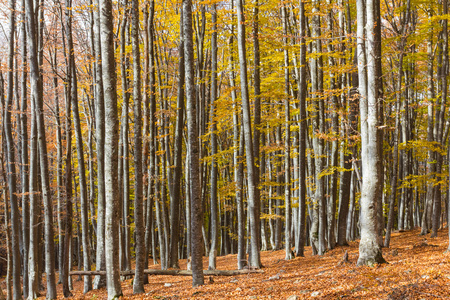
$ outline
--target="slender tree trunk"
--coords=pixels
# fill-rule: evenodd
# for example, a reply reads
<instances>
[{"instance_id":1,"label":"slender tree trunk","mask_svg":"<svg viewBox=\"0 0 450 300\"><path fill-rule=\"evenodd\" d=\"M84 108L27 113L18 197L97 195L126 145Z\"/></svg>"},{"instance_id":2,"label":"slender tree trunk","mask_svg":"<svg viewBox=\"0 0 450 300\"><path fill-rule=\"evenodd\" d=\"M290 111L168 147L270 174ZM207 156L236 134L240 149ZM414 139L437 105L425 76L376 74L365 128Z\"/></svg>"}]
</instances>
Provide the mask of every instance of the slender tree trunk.
<instances>
[{"instance_id":1,"label":"slender tree trunk","mask_svg":"<svg viewBox=\"0 0 450 300\"><path fill-rule=\"evenodd\" d=\"M105 200L106 205L105 210L105 250L108 299L114 299L122 295L119 272L119 255L118 251L119 215L118 174L118 125L116 78L114 51L113 18L112 11L112 1L108 0L99 0L100 18L100 26L102 69L105 109Z\"/></svg>"},{"instance_id":2,"label":"slender tree trunk","mask_svg":"<svg viewBox=\"0 0 450 300\"><path fill-rule=\"evenodd\" d=\"M86 271L90 271L90 251L88 221L88 206L86 176L84 155L84 151L81 128L81 124L78 107L78 87L75 60L75 55L73 47L72 30L72 1L68 1L65 8L69 11L66 13L67 19L67 40L69 55L69 72L71 72L71 91L70 89L72 105L77 151L77 159L80 193L82 238L83 258L83 269ZM84 293L86 293L92 289L92 283L91 276L84 276Z\"/></svg>"},{"instance_id":3,"label":"slender tree trunk","mask_svg":"<svg viewBox=\"0 0 450 300\"><path fill-rule=\"evenodd\" d=\"M434 75L433 73L434 57L432 45L433 37L430 29L430 31L427 46L428 61L427 62L427 97L429 102L427 112L428 113L427 120L427 141L431 143L434 141L433 125L434 115L434 111L432 102L435 97L434 85L433 80ZM429 230L428 224L431 220L430 218L432 206L432 201L434 192L434 188L435 156L433 151L429 149L428 154L427 167L429 171L430 175L429 182L427 185L427 190L423 213L422 218L421 227L422 227L420 235L426 235ZM429 18L433 17L429 11Z\"/></svg>"},{"instance_id":4,"label":"slender tree trunk","mask_svg":"<svg viewBox=\"0 0 450 300\"><path fill-rule=\"evenodd\" d=\"M284 103L285 113L285 120L284 124L285 128L284 145L284 150L285 188L284 194L285 202L285 260L292 259L291 242L292 244L291 231L291 160L290 153L291 149L290 134L290 97L289 58L289 54L287 46L288 44L288 17L286 5L281 8L282 12L283 24L284 42L285 46L284 53L284 75L285 83L284 87L285 97Z\"/></svg>"},{"instance_id":5,"label":"slender tree trunk","mask_svg":"<svg viewBox=\"0 0 450 300\"><path fill-rule=\"evenodd\" d=\"M306 135L307 131L306 114L306 96L307 92L306 77L306 46L305 42L306 32L306 23L305 10L303 1L300 1L299 5L300 47L300 69L299 92L298 91L299 99L299 111L300 115L299 128L299 190L298 227L299 236L296 245L296 256L304 256L304 248L306 241Z\"/></svg>"},{"instance_id":6,"label":"slender tree trunk","mask_svg":"<svg viewBox=\"0 0 450 300\"><path fill-rule=\"evenodd\" d=\"M250 223L249 225L250 231L250 244L251 260L249 263L251 267L261 268L258 238L260 234L257 229L257 220L259 217L256 206L255 191L255 179L254 160L253 145L251 125L250 107L248 90L247 65L245 39L246 33L245 35L244 13L242 0L238 0L237 8L238 34L237 36L241 79L241 93L243 117L244 137L246 149L247 172L248 206L248 211Z\"/></svg>"},{"instance_id":7,"label":"slender tree trunk","mask_svg":"<svg viewBox=\"0 0 450 300\"><path fill-rule=\"evenodd\" d=\"M28 175L29 171L28 128L28 124L27 109L28 105L27 92L27 54L26 29L25 0L23 0L21 5L24 12L22 14L22 47L21 51L22 57L22 69L23 67L21 83L21 113L20 118L21 142L22 168L21 172L22 176L22 219L23 241L23 249L24 249L22 258L23 262L23 297L27 299L29 290L28 286L29 282L28 275L28 258L29 242L30 238L29 234L30 230L29 225L29 179Z\"/></svg>"},{"instance_id":8,"label":"slender tree trunk","mask_svg":"<svg viewBox=\"0 0 450 300\"><path fill-rule=\"evenodd\" d=\"M96 270L105 270L105 200L105 157L104 153L105 149L105 111L103 86L101 48L100 35L100 13L98 8L94 12L94 42L95 64L95 109L96 131L97 168L97 230L96 253ZM94 279L94 289L98 289L106 285L105 277L97 276ZM99 0L94 0L94 5L99 8Z\"/></svg>"},{"instance_id":9,"label":"slender tree trunk","mask_svg":"<svg viewBox=\"0 0 450 300\"><path fill-rule=\"evenodd\" d=\"M20 235L20 219L17 192L18 192L17 186L15 154L14 148L15 146L12 133L13 127L11 116L11 112L13 111L13 99L14 85L13 80L14 72L14 54L15 50L14 46L16 22L15 11L15 0L10 0L10 20L9 24L10 28L8 40L8 58L7 87L6 103L4 109L4 131L6 142L6 147L7 151L6 155L7 171L8 198L10 202L10 214L11 230L12 272L13 294L13 299L22 299L22 289L20 281L21 271L21 263L19 243Z\"/></svg>"},{"instance_id":10,"label":"slender tree trunk","mask_svg":"<svg viewBox=\"0 0 450 300\"><path fill-rule=\"evenodd\" d=\"M324 133L324 102L322 94L323 92L323 76L321 50L322 47L320 38L321 32L320 28L319 1L313 1L312 32L312 36L315 40L312 44L312 52L316 54L315 58L310 60L311 74L311 92L315 109L312 122L313 132L313 142L315 169L315 183L314 206L314 214L311 229L311 241L316 251L313 251L314 254L324 255L326 249L325 240L325 205L325 179L321 174L324 168L324 140L317 134Z\"/></svg>"},{"instance_id":11,"label":"slender tree trunk","mask_svg":"<svg viewBox=\"0 0 450 300\"><path fill-rule=\"evenodd\" d=\"M141 75L139 41L139 0L132 0L132 11L131 15L132 21L131 33L132 43L133 65L133 80L134 122L134 163L135 177L134 194L135 192L134 207L135 235L135 250L136 260L135 275L133 283L133 294L145 293L143 280L145 265L145 236L144 227L143 204L143 185L142 162L142 126L141 122L142 116L141 101Z\"/></svg>"},{"instance_id":12,"label":"slender tree trunk","mask_svg":"<svg viewBox=\"0 0 450 300\"><path fill-rule=\"evenodd\" d=\"M45 243L46 247L45 254L45 268L47 275L47 299L55 299L57 295L56 292L54 259L54 246L52 202L50 193L49 174L45 128L43 110L42 85L42 79L40 75L38 60L38 49L36 37L36 32L35 15L32 0L27 0L28 37L28 41L30 53L30 67L31 89L31 94L35 103L37 118L38 143L39 149L42 192L42 196L44 205L45 237Z\"/></svg>"},{"instance_id":13,"label":"slender tree trunk","mask_svg":"<svg viewBox=\"0 0 450 300\"><path fill-rule=\"evenodd\" d=\"M184 15L183 22L183 30L185 45L184 51L185 55L185 77L186 81L185 85L187 108L188 145L190 154L189 161L190 198L191 216L191 245L187 245L191 248L191 263L193 283L194 287L205 284L204 283L202 255L203 251L202 246L201 226L203 217L200 183L199 178L199 149L198 132L196 118L194 72L194 67L192 21L192 0L183 0L183 11Z\"/></svg>"},{"instance_id":14,"label":"slender tree trunk","mask_svg":"<svg viewBox=\"0 0 450 300\"><path fill-rule=\"evenodd\" d=\"M185 75L184 64L184 44L182 28L183 20L183 13L181 10L180 19L180 26L181 30L180 37L181 40L179 48L179 69L178 71L179 75L177 99L177 113L174 143L174 154L173 191L173 197L170 203L170 214L171 218L170 235L170 256L169 267L179 269L178 257L178 253L180 229L180 217L179 219L181 202L180 200L181 196L182 162L182 141L183 135L185 103L184 102L184 85L185 81L184 79Z\"/></svg>"},{"instance_id":15,"label":"slender tree trunk","mask_svg":"<svg viewBox=\"0 0 450 300\"><path fill-rule=\"evenodd\" d=\"M211 102L210 106L211 112L210 111L211 129L211 170L210 203L211 214L210 219L210 223L211 243L209 255L209 263L208 270L216 270L216 260L217 254L219 225L218 218L217 179L218 175L217 164L215 156L217 153L217 137L216 135L217 127L215 119L215 103L217 96L218 87L217 86L217 5L213 3L212 10L212 23L211 52Z\"/></svg>"},{"instance_id":16,"label":"slender tree trunk","mask_svg":"<svg viewBox=\"0 0 450 300\"><path fill-rule=\"evenodd\" d=\"M441 106L439 114L439 119L436 115L436 119L438 129L436 130L437 134L437 142L443 145L444 141L442 139L443 127L445 111L445 106L447 97L448 57L448 20L443 18L442 23L442 54L441 77ZM437 237L438 230L440 226L441 210L441 198L440 191L441 187L440 182L436 189L436 194L434 198L433 212L432 229L431 237ZM441 153L436 153L437 159L436 158L437 164L436 173L441 175L442 163L443 159ZM442 15L448 15L448 0L442 0L442 9L443 7Z\"/></svg>"},{"instance_id":17,"label":"slender tree trunk","mask_svg":"<svg viewBox=\"0 0 450 300\"><path fill-rule=\"evenodd\" d=\"M254 116L253 120L254 124L253 133L253 150L255 162L254 166L255 178L255 205L256 215L260 216L261 212L260 187L260 179L261 169L263 169L263 164L260 164L260 138L261 108L261 93L260 56L259 33L259 0L255 0L253 15L253 41L254 53L253 57L254 61L253 84L254 90ZM261 233L261 220L258 216L256 219L256 232ZM261 237L258 233L258 246L261 250L262 242ZM262 265L260 260L258 265Z\"/></svg>"},{"instance_id":18,"label":"slender tree trunk","mask_svg":"<svg viewBox=\"0 0 450 300\"><path fill-rule=\"evenodd\" d=\"M327 238L327 245L328 249L334 249L336 242L336 236L335 232L336 226L336 206L338 195L337 191L338 185L338 175L337 171L334 171L330 178L330 189L327 208L328 233ZM338 98L336 94L332 93L331 97L331 125L334 136L338 136L339 127L338 110ZM328 59L328 65L331 70L329 74L330 78L329 81L331 91L335 90L337 86L336 81L336 77L333 70L335 67L335 59L330 55ZM338 141L336 137L332 142L330 163L332 168L338 168ZM326 4L330 5L330 9L327 15L327 25L329 33L333 38L333 12L330 0L328 0ZM332 43L328 41L327 45L329 53L334 53L334 47Z\"/></svg>"}]
</instances>

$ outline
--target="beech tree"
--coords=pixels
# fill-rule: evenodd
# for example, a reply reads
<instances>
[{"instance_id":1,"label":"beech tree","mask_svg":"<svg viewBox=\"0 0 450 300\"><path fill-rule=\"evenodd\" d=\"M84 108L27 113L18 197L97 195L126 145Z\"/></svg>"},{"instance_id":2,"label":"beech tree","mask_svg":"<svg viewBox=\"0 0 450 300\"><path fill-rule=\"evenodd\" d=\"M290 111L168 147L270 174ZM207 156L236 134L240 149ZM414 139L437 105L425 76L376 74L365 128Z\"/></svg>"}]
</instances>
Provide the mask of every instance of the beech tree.
<instances>
[{"instance_id":1,"label":"beech tree","mask_svg":"<svg viewBox=\"0 0 450 300\"><path fill-rule=\"evenodd\" d=\"M360 251L357 265L371 265L385 262L378 241L378 231L377 212L378 208L377 203L378 190L380 187L380 170L378 167L380 156L378 144L378 112L377 108L378 94L376 63L381 57L377 56L376 48L377 37L374 30L376 14L375 14L377 1L369 0L364 5L361 1L357 1L358 30L357 34L358 42L358 63L360 102L361 142L362 178L361 211L361 238L359 248ZM364 26L366 27L364 36Z\"/></svg>"},{"instance_id":2,"label":"beech tree","mask_svg":"<svg viewBox=\"0 0 450 300\"><path fill-rule=\"evenodd\" d=\"M198 131L196 119L195 95L194 82L194 69L192 19L192 4L191 0L183 0L183 29L185 48L184 46L185 68L185 85L187 109L187 126L189 154L189 171L190 193L190 211L191 217L190 240L191 244L187 246L191 248L191 262L193 285L195 287L204 284L202 253L202 236L201 232L202 216L202 206L199 176L199 158Z\"/></svg>"}]
</instances>

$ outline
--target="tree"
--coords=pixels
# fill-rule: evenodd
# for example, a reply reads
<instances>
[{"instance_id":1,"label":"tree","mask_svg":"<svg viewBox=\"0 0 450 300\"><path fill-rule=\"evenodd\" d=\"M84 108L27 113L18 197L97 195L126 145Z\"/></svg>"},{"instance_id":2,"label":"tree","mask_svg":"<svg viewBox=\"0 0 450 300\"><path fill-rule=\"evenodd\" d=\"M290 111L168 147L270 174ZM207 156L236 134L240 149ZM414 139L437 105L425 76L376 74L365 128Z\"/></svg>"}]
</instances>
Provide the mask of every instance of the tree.
<instances>
[{"instance_id":1,"label":"tree","mask_svg":"<svg viewBox=\"0 0 450 300\"><path fill-rule=\"evenodd\" d=\"M299 6L300 48L300 68L298 86L299 108L299 168L299 196L298 219L298 229L299 235L296 241L296 256L304 256L304 248L306 239L305 234L306 236L306 136L307 132L306 115L306 96L307 92L306 71L306 46L305 42L306 30L306 21L304 4L302 0L300 0Z\"/></svg>"},{"instance_id":2,"label":"tree","mask_svg":"<svg viewBox=\"0 0 450 300\"><path fill-rule=\"evenodd\" d=\"M249 226L250 230L250 247L251 259L249 263L251 267L260 268L260 256L258 238L259 234L256 223L259 216L257 213L255 194L255 180L254 159L252 133L251 127L250 104L248 89L247 68L246 48L245 43L245 26L243 4L241 0L238 0L237 7L237 23L238 32L237 36L241 82L241 90L243 122L244 135L247 169L248 208L249 218L250 222Z\"/></svg>"},{"instance_id":3,"label":"tree","mask_svg":"<svg viewBox=\"0 0 450 300\"><path fill-rule=\"evenodd\" d=\"M131 12L132 22L131 35L132 41L133 63L133 77L134 81L133 86L134 114L134 129L135 153L134 157L135 177L135 200L134 205L135 211L134 215L135 219L135 246L136 258L135 277L133 283L133 293L145 293L143 282L145 263L145 242L143 207L143 185L142 162L142 126L141 121L142 117L141 102L141 82L140 78L141 74L140 62L139 37L139 0L132 0L132 14Z\"/></svg>"},{"instance_id":4,"label":"tree","mask_svg":"<svg viewBox=\"0 0 450 300\"><path fill-rule=\"evenodd\" d=\"M45 270L47 274L47 299L55 299L57 295L56 292L54 257L53 213L50 188L46 138L46 132L43 111L43 101L42 80L39 69L38 54L37 35L36 30L34 5L32 0L27 0L26 4L28 31L28 39L30 63L31 92L36 112L36 119L38 139L39 157L42 195L44 207L44 223L45 253Z\"/></svg>"},{"instance_id":5,"label":"tree","mask_svg":"<svg viewBox=\"0 0 450 300\"><path fill-rule=\"evenodd\" d=\"M192 21L192 0L183 0L183 30L185 46L184 48L185 64L185 85L187 108L187 121L188 145L190 154L189 159L190 202L191 214L191 245L187 245L191 248L191 263L193 283L194 287L204 284L202 253L203 253L201 228L202 220L202 206L200 185L199 176L199 144L197 133L196 111L195 106L194 69Z\"/></svg>"},{"instance_id":6,"label":"tree","mask_svg":"<svg viewBox=\"0 0 450 300\"><path fill-rule=\"evenodd\" d=\"M8 58L8 66L7 81L8 87L3 119L5 123L4 130L6 136L6 140L7 158L6 156L7 168L8 192L11 210L11 221L12 264L13 294L13 299L22 299L22 290L20 282L21 267L20 258L19 240L20 236L19 221L20 223L19 209L17 195L16 168L14 145L12 130L11 112L13 109L13 95L14 87L13 78L15 42L14 44L16 22L15 9L15 0L10 0L10 30L8 38L8 47L9 51Z\"/></svg>"},{"instance_id":7,"label":"tree","mask_svg":"<svg viewBox=\"0 0 450 300\"><path fill-rule=\"evenodd\" d=\"M211 111L210 115L211 125L210 123L211 131L211 175L210 200L211 216L210 220L211 228L210 227L211 235L211 243L209 257L209 270L216 270L216 262L218 242L218 215L217 182L218 173L216 160L217 148L217 137L216 135L217 127L215 119L215 103L217 96L217 17L217 4L212 4L212 24L211 51L211 102L210 107Z\"/></svg>"},{"instance_id":8,"label":"tree","mask_svg":"<svg viewBox=\"0 0 450 300\"><path fill-rule=\"evenodd\" d=\"M100 18L100 30L103 86L104 88L105 122L105 201L106 205L105 210L105 256L106 266L108 299L114 299L122 295L119 274L119 254L118 250L119 216L118 179L118 129L117 104L116 77L115 69L112 1L108 0L99 0Z\"/></svg>"},{"instance_id":9,"label":"tree","mask_svg":"<svg viewBox=\"0 0 450 300\"><path fill-rule=\"evenodd\" d=\"M385 262L378 241L377 202L378 190L380 186L380 171L378 167L380 157L378 145L378 112L377 108L378 94L376 60L382 59L376 55L376 45L377 37L374 30L375 22L375 4L378 3L374 0L367 0L365 6L358 0L357 2L358 30L357 34L358 40L358 71L360 75L359 83L360 87L361 153L361 159L363 163L362 172L361 215L360 219L361 225L361 238L359 248L360 251L357 265L371 265ZM365 55L363 46L364 44L364 25L366 25L366 35L367 67L365 66L363 56ZM364 21L364 14L366 18Z\"/></svg>"},{"instance_id":10,"label":"tree","mask_svg":"<svg viewBox=\"0 0 450 300\"><path fill-rule=\"evenodd\" d=\"M71 82L70 89L71 96L73 116L77 149L78 170L80 191L82 237L83 255L83 269L86 271L90 271L91 267L88 220L88 207L86 175L82 132L79 111L78 107L79 103L78 98L78 85L75 61L75 55L73 47L72 26L72 1L70 0L66 3L66 11L67 23L66 27L67 31L67 41L69 57L69 61L68 72L70 72L70 78ZM92 289L92 281L90 276L84 276L84 293L86 293ZM70 226L72 224L66 224Z\"/></svg>"}]
</instances>

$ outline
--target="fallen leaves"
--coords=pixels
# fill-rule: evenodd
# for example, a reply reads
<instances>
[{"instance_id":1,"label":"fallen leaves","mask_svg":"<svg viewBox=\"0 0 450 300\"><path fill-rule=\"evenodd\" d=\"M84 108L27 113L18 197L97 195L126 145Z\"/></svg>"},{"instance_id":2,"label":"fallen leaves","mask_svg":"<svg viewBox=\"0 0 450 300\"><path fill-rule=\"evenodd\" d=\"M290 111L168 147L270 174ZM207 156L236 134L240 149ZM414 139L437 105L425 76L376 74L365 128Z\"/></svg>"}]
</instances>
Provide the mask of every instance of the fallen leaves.
<instances>
[{"instance_id":1,"label":"fallen leaves","mask_svg":"<svg viewBox=\"0 0 450 300\"><path fill-rule=\"evenodd\" d=\"M298 257L288 261L284 261L285 251L265 251L260 254L265 273L254 273L230 277L217 276L211 281L205 276L205 285L193 289L191 278L186 276L149 276L149 284L145 285L146 294L132 295L132 278L121 283L125 299L286 299L290 300L301 299L438 299L449 298L448 291L450 287L450 254L443 254L448 245L447 230L439 232L439 237L427 240L416 230L392 234L391 249L383 249L384 257L390 263L369 267L356 267L358 255L358 242L349 242L350 246L340 247L327 252L323 257L312 256L310 247L305 252L305 257ZM83 285L82 281L74 281L73 299L106 299L106 289L101 289L82 295ZM236 264L236 254L217 258L217 270L233 270ZM179 262L182 268L186 269L186 260ZM206 256L203 265L208 265ZM157 264L149 268L158 269ZM60 289L58 296L63 297Z\"/></svg>"}]
</instances>

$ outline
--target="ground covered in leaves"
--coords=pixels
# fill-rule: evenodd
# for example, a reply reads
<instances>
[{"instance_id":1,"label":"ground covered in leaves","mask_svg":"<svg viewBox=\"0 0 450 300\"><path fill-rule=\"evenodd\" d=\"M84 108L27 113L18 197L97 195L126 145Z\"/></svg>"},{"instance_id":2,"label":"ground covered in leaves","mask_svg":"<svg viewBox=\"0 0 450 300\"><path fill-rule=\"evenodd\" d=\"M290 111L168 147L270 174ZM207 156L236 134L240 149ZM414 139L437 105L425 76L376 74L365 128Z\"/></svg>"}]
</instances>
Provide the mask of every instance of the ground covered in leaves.
<instances>
[{"instance_id":1,"label":"ground covered in leaves","mask_svg":"<svg viewBox=\"0 0 450 300\"><path fill-rule=\"evenodd\" d=\"M125 299L290 299L414 299L450 299L450 254L443 254L448 245L447 230L439 232L439 237L433 239L428 236L419 236L419 230L397 233L393 233L390 249L383 249L383 256L389 263L370 267L356 267L358 255L358 242L352 242L346 247L340 247L328 252L323 256L312 256L310 247L307 247L306 256L284 261L285 251L266 251L261 253L264 273L222 277L205 278L205 285L197 288L192 288L191 278L184 276L149 276L149 284L145 286L146 294L132 295L132 279L123 281L122 286ZM84 295L82 293L83 286L81 281L74 280L74 299L106 299L106 289L92 291ZM236 269L236 254L217 258L217 269L227 270ZM345 251L348 251L349 263L341 263ZM181 268L186 268L186 262L181 260ZM58 286L60 296L62 297L61 286ZM158 264L149 268L159 268ZM206 257L203 265L207 267Z\"/></svg>"}]
</instances>

